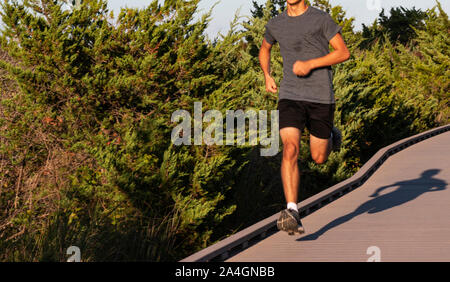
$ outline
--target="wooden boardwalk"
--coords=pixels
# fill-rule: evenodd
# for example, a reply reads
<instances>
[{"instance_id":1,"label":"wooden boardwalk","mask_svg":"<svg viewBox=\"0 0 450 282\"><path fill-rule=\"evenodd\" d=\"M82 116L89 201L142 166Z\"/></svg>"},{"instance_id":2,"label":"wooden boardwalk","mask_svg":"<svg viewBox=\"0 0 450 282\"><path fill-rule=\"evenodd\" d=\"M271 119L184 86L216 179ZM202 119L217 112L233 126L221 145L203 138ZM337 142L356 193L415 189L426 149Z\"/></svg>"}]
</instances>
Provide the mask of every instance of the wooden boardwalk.
<instances>
[{"instance_id":1,"label":"wooden boardwalk","mask_svg":"<svg viewBox=\"0 0 450 282\"><path fill-rule=\"evenodd\" d=\"M450 132L446 132L409 147L388 158L363 185L302 219L306 232L303 236L290 236L283 232L277 232L250 247L231 257L227 261L231 262L316 261L347 261L364 262L375 255L382 261L450 261ZM378 249L379 253L367 252Z\"/></svg>"}]
</instances>

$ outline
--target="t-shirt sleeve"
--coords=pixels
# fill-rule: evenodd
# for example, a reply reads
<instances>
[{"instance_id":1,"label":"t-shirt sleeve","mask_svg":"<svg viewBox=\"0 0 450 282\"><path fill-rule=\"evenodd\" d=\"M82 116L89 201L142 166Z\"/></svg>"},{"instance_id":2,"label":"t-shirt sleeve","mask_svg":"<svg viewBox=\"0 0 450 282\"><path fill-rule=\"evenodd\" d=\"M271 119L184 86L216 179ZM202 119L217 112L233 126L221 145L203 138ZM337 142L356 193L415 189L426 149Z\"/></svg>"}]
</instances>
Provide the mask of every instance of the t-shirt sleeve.
<instances>
[{"instance_id":1,"label":"t-shirt sleeve","mask_svg":"<svg viewBox=\"0 0 450 282\"><path fill-rule=\"evenodd\" d=\"M264 39L271 45L273 45L276 41L276 40L271 33L268 23L265 27L265 32Z\"/></svg>"},{"instance_id":2,"label":"t-shirt sleeve","mask_svg":"<svg viewBox=\"0 0 450 282\"><path fill-rule=\"evenodd\" d=\"M342 27L337 24L332 18L329 14L326 14L324 18L324 22L322 27L323 31L323 34L328 41L330 41L337 33L342 31Z\"/></svg>"}]
</instances>

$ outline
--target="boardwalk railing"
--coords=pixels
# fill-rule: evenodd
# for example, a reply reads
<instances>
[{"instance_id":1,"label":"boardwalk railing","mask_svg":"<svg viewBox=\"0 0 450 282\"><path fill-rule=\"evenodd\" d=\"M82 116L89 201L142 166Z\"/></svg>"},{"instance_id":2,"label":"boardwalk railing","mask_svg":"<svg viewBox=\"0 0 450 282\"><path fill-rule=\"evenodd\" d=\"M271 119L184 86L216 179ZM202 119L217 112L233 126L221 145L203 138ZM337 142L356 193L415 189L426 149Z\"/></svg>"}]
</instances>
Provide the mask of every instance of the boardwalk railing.
<instances>
[{"instance_id":1,"label":"boardwalk railing","mask_svg":"<svg viewBox=\"0 0 450 282\"><path fill-rule=\"evenodd\" d=\"M348 179L333 186L303 201L298 204L300 216L302 218L321 208L351 191L359 187L392 155L406 148L419 142L450 130L450 124L448 124L401 140L381 149L354 175ZM223 261L245 249L277 231L276 222L280 213L277 213L231 236L180 261L181 262L195 262L218 261Z\"/></svg>"}]
</instances>

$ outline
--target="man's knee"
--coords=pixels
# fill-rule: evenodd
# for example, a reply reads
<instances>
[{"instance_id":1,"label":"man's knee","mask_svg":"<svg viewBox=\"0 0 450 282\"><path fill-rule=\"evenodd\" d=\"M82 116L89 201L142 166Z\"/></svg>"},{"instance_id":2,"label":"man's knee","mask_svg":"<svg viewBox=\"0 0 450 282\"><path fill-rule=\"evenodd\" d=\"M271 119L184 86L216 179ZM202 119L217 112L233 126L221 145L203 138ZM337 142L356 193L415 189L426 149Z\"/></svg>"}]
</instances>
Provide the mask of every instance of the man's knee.
<instances>
[{"instance_id":1,"label":"man's knee","mask_svg":"<svg viewBox=\"0 0 450 282\"><path fill-rule=\"evenodd\" d=\"M328 158L329 157L324 154L311 154L313 161L317 164L324 164L327 160Z\"/></svg>"},{"instance_id":2,"label":"man's knee","mask_svg":"<svg viewBox=\"0 0 450 282\"><path fill-rule=\"evenodd\" d=\"M296 160L298 159L299 151L299 146L293 143L293 142L289 142L283 145L283 159L288 160Z\"/></svg>"}]
</instances>

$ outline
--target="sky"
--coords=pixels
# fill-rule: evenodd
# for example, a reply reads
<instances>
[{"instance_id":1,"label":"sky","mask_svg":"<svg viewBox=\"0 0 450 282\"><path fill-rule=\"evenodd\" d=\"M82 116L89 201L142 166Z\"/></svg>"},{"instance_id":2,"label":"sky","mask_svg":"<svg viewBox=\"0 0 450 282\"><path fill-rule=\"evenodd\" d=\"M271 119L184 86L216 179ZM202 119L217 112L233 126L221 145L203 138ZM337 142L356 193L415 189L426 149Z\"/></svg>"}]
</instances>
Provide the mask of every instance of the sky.
<instances>
[{"instance_id":1,"label":"sky","mask_svg":"<svg viewBox=\"0 0 450 282\"><path fill-rule=\"evenodd\" d=\"M354 26L356 30L362 30L362 24L371 25L381 12L381 8L385 8L386 16L391 8L401 6L408 8L414 7L418 9L425 10L431 8L436 5L435 0L329 0L332 5L341 5L347 13L347 17L355 17ZM201 0L199 6L199 15L203 14L213 7L215 3L218 3L213 10L210 24L206 32L210 38L216 37L219 32L226 34L229 29L230 23L234 18L235 13L240 9L240 16L250 16L250 10L253 8L251 0ZM109 9L114 10L114 15L118 15L121 7L142 8L152 2L152 0L107 0ZM447 14L450 14L450 0L440 0L442 7ZM256 0L259 4L263 4L267 0ZM0 27L3 25L0 19ZM162 4L163 0L159 0Z\"/></svg>"},{"instance_id":2,"label":"sky","mask_svg":"<svg viewBox=\"0 0 450 282\"><path fill-rule=\"evenodd\" d=\"M431 8L436 5L435 0L330 0L331 5L341 5L347 13L347 17L355 17L354 25L356 30L362 30L362 23L369 25L376 19L381 11L381 7L385 9L385 14L388 15L391 8L401 6L408 8L416 7L425 10ZM218 2L212 13L212 19L206 33L211 37L215 37L220 32L224 35L229 30L229 26L236 12L240 8L240 15L244 16L249 15L252 8L252 0L201 0L199 6L200 10L200 14L206 13L214 4ZM114 14L118 15L120 8L125 6L132 7L144 7L153 1L150 0L108 0L108 7L114 10ZM441 0L440 2L445 12L450 14L450 1L446 0ZM257 0L258 4L263 4L267 0Z\"/></svg>"}]
</instances>

